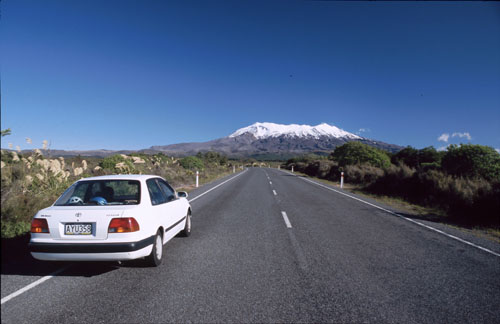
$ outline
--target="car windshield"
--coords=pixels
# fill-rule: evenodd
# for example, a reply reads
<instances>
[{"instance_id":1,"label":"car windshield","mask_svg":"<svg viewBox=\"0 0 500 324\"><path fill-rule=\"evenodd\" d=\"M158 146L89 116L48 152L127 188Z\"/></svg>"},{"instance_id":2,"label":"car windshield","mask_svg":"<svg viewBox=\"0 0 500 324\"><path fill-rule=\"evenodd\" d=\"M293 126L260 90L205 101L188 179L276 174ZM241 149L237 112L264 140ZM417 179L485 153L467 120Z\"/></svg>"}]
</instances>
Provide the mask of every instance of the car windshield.
<instances>
[{"instance_id":1,"label":"car windshield","mask_svg":"<svg viewBox=\"0 0 500 324\"><path fill-rule=\"evenodd\" d=\"M116 205L135 205L140 203L140 181L124 180L95 180L93 181L80 181L74 184L64 192L62 196L55 202L55 206L75 206Z\"/></svg>"}]
</instances>

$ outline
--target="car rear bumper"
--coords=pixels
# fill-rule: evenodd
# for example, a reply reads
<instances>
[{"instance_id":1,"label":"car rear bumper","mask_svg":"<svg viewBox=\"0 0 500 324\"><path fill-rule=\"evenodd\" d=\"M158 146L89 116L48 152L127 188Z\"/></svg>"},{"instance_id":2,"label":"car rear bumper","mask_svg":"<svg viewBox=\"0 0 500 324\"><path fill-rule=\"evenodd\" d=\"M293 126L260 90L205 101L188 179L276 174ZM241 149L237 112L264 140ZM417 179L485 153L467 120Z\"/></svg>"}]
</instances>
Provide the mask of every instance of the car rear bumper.
<instances>
[{"instance_id":1,"label":"car rear bumper","mask_svg":"<svg viewBox=\"0 0 500 324\"><path fill-rule=\"evenodd\" d=\"M114 243L47 243L29 242L29 249L33 257L40 260L68 261L75 260L87 261L96 260L127 260L134 259L149 255L151 252L155 237L154 235L145 239L136 242Z\"/></svg>"}]
</instances>

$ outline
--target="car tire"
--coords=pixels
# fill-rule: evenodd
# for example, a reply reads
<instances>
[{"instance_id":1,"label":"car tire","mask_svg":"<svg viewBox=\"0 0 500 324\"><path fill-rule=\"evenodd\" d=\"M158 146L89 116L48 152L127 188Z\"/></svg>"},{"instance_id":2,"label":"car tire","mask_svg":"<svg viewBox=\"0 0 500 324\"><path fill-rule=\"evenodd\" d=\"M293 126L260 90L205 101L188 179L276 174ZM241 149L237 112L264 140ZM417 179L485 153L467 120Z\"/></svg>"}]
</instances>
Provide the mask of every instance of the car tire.
<instances>
[{"instance_id":1,"label":"car tire","mask_svg":"<svg viewBox=\"0 0 500 324\"><path fill-rule=\"evenodd\" d=\"M152 267L156 267L160 265L162 261L163 247L163 241L160 229L156 235L154 240L153 247L153 248L150 255L146 258L146 264Z\"/></svg>"},{"instance_id":2,"label":"car tire","mask_svg":"<svg viewBox=\"0 0 500 324\"><path fill-rule=\"evenodd\" d=\"M184 229L179 233L181 237L186 237L190 236L191 232L191 214L189 210L186 216L186 220Z\"/></svg>"}]
</instances>

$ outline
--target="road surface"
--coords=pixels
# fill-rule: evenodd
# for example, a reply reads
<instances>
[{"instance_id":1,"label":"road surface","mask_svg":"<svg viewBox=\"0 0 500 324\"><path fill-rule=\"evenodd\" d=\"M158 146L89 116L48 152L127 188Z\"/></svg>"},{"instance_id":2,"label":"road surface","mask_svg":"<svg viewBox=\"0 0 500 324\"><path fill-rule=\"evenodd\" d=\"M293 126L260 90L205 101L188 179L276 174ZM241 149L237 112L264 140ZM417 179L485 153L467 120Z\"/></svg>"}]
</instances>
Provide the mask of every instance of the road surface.
<instances>
[{"instance_id":1,"label":"road surface","mask_svg":"<svg viewBox=\"0 0 500 324\"><path fill-rule=\"evenodd\" d=\"M408 220L345 195L338 189L311 182L286 172L267 168L251 168L193 191L189 196L193 210L193 234L187 238L175 238L165 245L163 264L157 268L145 268L138 261L121 265L114 263L45 263L26 258L16 263L2 266L1 313L2 323L154 323L177 322L356 322L387 323L500 322L500 245L479 239L441 225L413 219ZM461 241L418 224L431 226L465 241Z\"/></svg>"}]
</instances>

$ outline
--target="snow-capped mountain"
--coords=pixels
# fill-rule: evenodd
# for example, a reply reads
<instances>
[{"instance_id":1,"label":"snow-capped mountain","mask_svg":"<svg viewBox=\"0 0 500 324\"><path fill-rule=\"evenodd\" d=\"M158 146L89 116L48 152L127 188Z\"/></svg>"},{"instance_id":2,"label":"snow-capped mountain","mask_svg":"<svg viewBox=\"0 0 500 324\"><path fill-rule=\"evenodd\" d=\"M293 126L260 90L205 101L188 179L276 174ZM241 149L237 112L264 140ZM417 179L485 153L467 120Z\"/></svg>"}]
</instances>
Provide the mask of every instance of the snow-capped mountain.
<instances>
[{"instance_id":1,"label":"snow-capped mountain","mask_svg":"<svg viewBox=\"0 0 500 324\"><path fill-rule=\"evenodd\" d=\"M245 134L251 134L258 139L263 139L271 137L278 137L282 136L289 137L311 137L317 139L323 136L337 138L361 139L361 137L343 130L335 126L324 123L315 126L291 124L292 125L285 125L266 122L262 123L257 122L255 124L239 129L228 137L233 138Z\"/></svg>"},{"instance_id":2,"label":"snow-capped mountain","mask_svg":"<svg viewBox=\"0 0 500 324\"><path fill-rule=\"evenodd\" d=\"M307 153L330 154L336 147L351 141L357 141L392 152L397 152L403 147L361 137L343 130L335 126L324 123L315 126L291 124L286 125L264 122L244 127L225 137L206 142L194 143L182 143L169 145L155 146L137 152L152 154L161 152L173 156L187 156L202 152L215 151L231 157L252 157L264 159L284 159ZM53 154L64 156L97 156L102 157L120 153L129 154L135 151L109 151L105 150L87 151L59 151L52 150Z\"/></svg>"},{"instance_id":3,"label":"snow-capped mountain","mask_svg":"<svg viewBox=\"0 0 500 324\"><path fill-rule=\"evenodd\" d=\"M329 154L338 146L350 141L357 141L393 152L399 151L402 147L360 137L334 126L324 123L316 126L302 125L286 125L264 122L251 125L238 130L226 137L200 143L183 143L164 146L154 146L145 152L164 152L165 154L181 156L186 155L192 155L200 152L215 151L231 157L287 157L309 153Z\"/></svg>"}]
</instances>

